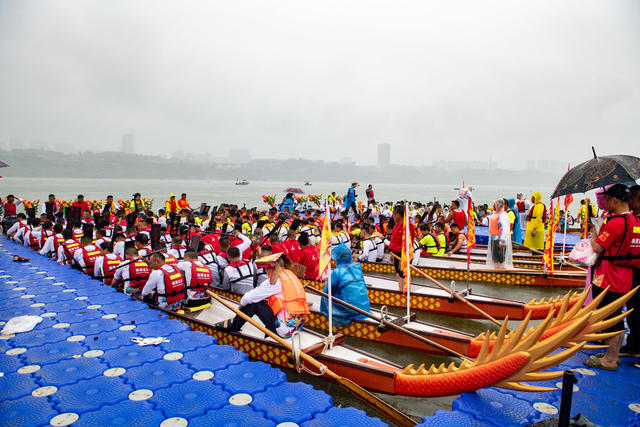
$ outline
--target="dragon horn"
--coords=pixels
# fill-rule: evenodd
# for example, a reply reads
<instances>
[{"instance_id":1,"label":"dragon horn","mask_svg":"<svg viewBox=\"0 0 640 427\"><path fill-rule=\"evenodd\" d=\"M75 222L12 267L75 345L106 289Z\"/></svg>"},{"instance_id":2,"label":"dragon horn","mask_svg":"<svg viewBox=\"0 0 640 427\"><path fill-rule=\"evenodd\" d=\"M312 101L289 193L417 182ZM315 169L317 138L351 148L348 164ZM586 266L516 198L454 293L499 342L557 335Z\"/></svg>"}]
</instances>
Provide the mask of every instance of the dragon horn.
<instances>
[{"instance_id":1,"label":"dragon horn","mask_svg":"<svg viewBox=\"0 0 640 427\"><path fill-rule=\"evenodd\" d=\"M591 287L589 286L580 296L578 300L576 302L566 314L567 318L572 318L576 317L576 315L582 308L590 292L589 292Z\"/></svg>"},{"instance_id":2,"label":"dragon horn","mask_svg":"<svg viewBox=\"0 0 640 427\"><path fill-rule=\"evenodd\" d=\"M518 345L513 349L517 351L521 349L524 351L528 351L540 338L543 333L547 329L553 318L555 310L551 309L542 323L528 333L528 336Z\"/></svg>"},{"instance_id":3,"label":"dragon horn","mask_svg":"<svg viewBox=\"0 0 640 427\"><path fill-rule=\"evenodd\" d=\"M564 319L568 306L570 299L571 292L570 292L565 295L565 296L562 301L562 304L560 308L556 317L557 321L561 321Z\"/></svg>"},{"instance_id":4,"label":"dragon horn","mask_svg":"<svg viewBox=\"0 0 640 427\"><path fill-rule=\"evenodd\" d=\"M521 339L529 323L532 312L529 311L520 326L517 330L511 333L508 341L506 345L502 351L505 354L513 350L513 349Z\"/></svg>"},{"instance_id":5,"label":"dragon horn","mask_svg":"<svg viewBox=\"0 0 640 427\"><path fill-rule=\"evenodd\" d=\"M606 294L608 293L609 289L609 287L607 287L596 297L593 298L591 302L584 306L584 309L590 311L596 310Z\"/></svg>"},{"instance_id":6,"label":"dragon horn","mask_svg":"<svg viewBox=\"0 0 640 427\"><path fill-rule=\"evenodd\" d=\"M560 352L546 357L535 362L531 364L532 370L539 371L546 369L559 364L573 355L583 348L586 343L582 342L572 346L567 349Z\"/></svg>"},{"instance_id":7,"label":"dragon horn","mask_svg":"<svg viewBox=\"0 0 640 427\"><path fill-rule=\"evenodd\" d=\"M490 340L491 342L489 331L485 334L485 336L484 341L480 351L474 363L474 365L479 365L484 363L486 359L489 352L490 344Z\"/></svg>"},{"instance_id":8,"label":"dragon horn","mask_svg":"<svg viewBox=\"0 0 640 427\"><path fill-rule=\"evenodd\" d=\"M487 362L493 361L498 359L501 352L502 345L503 345L506 333L508 320L508 314L504 320L500 329L492 350L487 360Z\"/></svg>"},{"instance_id":9,"label":"dragon horn","mask_svg":"<svg viewBox=\"0 0 640 427\"><path fill-rule=\"evenodd\" d=\"M625 304L637 291L639 287L635 287L634 289L607 305L598 309L594 312L592 324L594 324L604 319L616 310ZM593 332L596 330L591 330L590 328L586 328L588 332ZM627 314L631 312L631 310L627 310Z\"/></svg>"}]
</instances>

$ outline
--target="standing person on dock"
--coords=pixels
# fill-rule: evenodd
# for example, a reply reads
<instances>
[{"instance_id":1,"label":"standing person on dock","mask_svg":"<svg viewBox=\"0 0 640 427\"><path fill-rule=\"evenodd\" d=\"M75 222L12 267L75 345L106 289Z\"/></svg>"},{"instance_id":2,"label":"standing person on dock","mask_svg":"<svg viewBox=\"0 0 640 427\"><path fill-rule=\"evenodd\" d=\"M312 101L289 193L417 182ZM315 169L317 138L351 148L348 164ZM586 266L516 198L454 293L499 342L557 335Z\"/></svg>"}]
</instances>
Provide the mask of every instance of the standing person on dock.
<instances>
[{"instance_id":1,"label":"standing person on dock","mask_svg":"<svg viewBox=\"0 0 640 427\"><path fill-rule=\"evenodd\" d=\"M626 264L623 258L628 255L640 254L640 233L634 231L640 230L640 222L630 211L629 203L630 199L630 191L628 187L622 184L615 184L605 191L607 209L611 214L596 237L594 228L592 232L591 245L594 251L601 255L596 262L592 282L592 291L594 299L608 288L608 290L598 308L603 307L623 296L632 289L634 282L634 269ZM619 360L619 351L624 338L624 322L620 321L603 332L610 332L623 331L622 333L603 341L608 347L602 357L593 356L584 362L588 367L616 371ZM608 316L608 320L621 314L623 309L620 308Z\"/></svg>"},{"instance_id":2,"label":"standing person on dock","mask_svg":"<svg viewBox=\"0 0 640 427\"><path fill-rule=\"evenodd\" d=\"M59 204L56 200L56 198L54 194L49 194L48 197L48 201L44 203L43 212L43 214L46 214L49 219L52 220L55 216L55 214L59 212L60 208Z\"/></svg>"},{"instance_id":3,"label":"standing person on dock","mask_svg":"<svg viewBox=\"0 0 640 427\"><path fill-rule=\"evenodd\" d=\"M533 206L529 211L527 215L527 225L525 234L524 245L535 250L544 250L545 230L545 224L547 221L546 208L542 201L542 197L540 191L536 191L531 198Z\"/></svg>"},{"instance_id":4,"label":"standing person on dock","mask_svg":"<svg viewBox=\"0 0 640 427\"><path fill-rule=\"evenodd\" d=\"M3 231L5 235L9 235L8 231L16 223L17 219L17 207L23 202L18 198L16 198L13 194L9 194L5 199L1 200L4 215L2 223Z\"/></svg>"},{"instance_id":5,"label":"standing person on dock","mask_svg":"<svg viewBox=\"0 0 640 427\"><path fill-rule=\"evenodd\" d=\"M454 223L458 225L459 229L464 229L467 224L467 217L465 211L460 208L460 204L458 200L453 200L451 203L451 210L448 214L445 221L450 225Z\"/></svg>"},{"instance_id":6,"label":"standing person on dock","mask_svg":"<svg viewBox=\"0 0 640 427\"><path fill-rule=\"evenodd\" d=\"M357 196L355 189L358 185L358 182L353 182L348 190L344 200L343 206L344 210L342 211L348 215L351 208L354 214L358 214L356 202Z\"/></svg>"},{"instance_id":7,"label":"standing person on dock","mask_svg":"<svg viewBox=\"0 0 640 427\"><path fill-rule=\"evenodd\" d=\"M627 338L627 342L620 350L620 355L640 358L640 296L637 292L626 304L627 311L634 309L626 318L630 332ZM630 200L629 205L632 212L640 223L640 185L630 186ZM634 268L634 278L633 287L640 286L640 266L636 265ZM640 368L640 363L637 363L633 366Z\"/></svg>"},{"instance_id":8,"label":"standing person on dock","mask_svg":"<svg viewBox=\"0 0 640 427\"><path fill-rule=\"evenodd\" d=\"M512 258L511 237L509 216L504 210L504 201L500 199L494 202L493 207L493 212L489 220L489 243L487 251L487 255L486 264L493 268L502 269L506 269L513 268Z\"/></svg>"},{"instance_id":9,"label":"standing person on dock","mask_svg":"<svg viewBox=\"0 0 640 427\"><path fill-rule=\"evenodd\" d=\"M352 252L346 245L341 244L331 250L331 258L336 262L336 267L331 273L331 283L333 296L368 312L370 311L370 303L360 263L352 261ZM345 326L355 319L363 319L367 317L339 304L333 303L332 306L333 323L338 326ZM323 314L328 317L328 302L327 298L323 296L321 300L321 304L320 309ZM323 289L325 293L329 293L328 282Z\"/></svg>"},{"instance_id":10,"label":"standing person on dock","mask_svg":"<svg viewBox=\"0 0 640 427\"><path fill-rule=\"evenodd\" d=\"M396 205L394 208L392 217L394 224L389 241L388 250L398 256L398 258L394 258L394 267L400 292L403 291L405 284L404 273L401 271L399 258L401 257L402 245L402 238L404 227L404 205ZM415 240L415 229L413 225L409 223L409 227L411 236L411 241Z\"/></svg>"},{"instance_id":11,"label":"standing person on dock","mask_svg":"<svg viewBox=\"0 0 640 427\"><path fill-rule=\"evenodd\" d=\"M368 206L369 208L373 208L374 207L376 203L373 189L372 184L369 184L365 192L366 194Z\"/></svg>"},{"instance_id":12,"label":"standing person on dock","mask_svg":"<svg viewBox=\"0 0 640 427\"><path fill-rule=\"evenodd\" d=\"M192 209L187 199L187 195L186 193L182 193L180 199L178 199L177 204L180 211L185 210L190 210Z\"/></svg>"},{"instance_id":13,"label":"standing person on dock","mask_svg":"<svg viewBox=\"0 0 640 427\"><path fill-rule=\"evenodd\" d=\"M519 216L520 224L526 224L527 215L532 206L530 201L524 198L523 193L517 193L516 199L516 203L517 211Z\"/></svg>"},{"instance_id":14,"label":"standing person on dock","mask_svg":"<svg viewBox=\"0 0 640 427\"><path fill-rule=\"evenodd\" d=\"M507 213L510 219L512 240L518 243L522 244L522 231L521 227L520 216L517 210L516 205L516 201L513 199L509 199L505 201L508 203L508 208Z\"/></svg>"},{"instance_id":15,"label":"standing person on dock","mask_svg":"<svg viewBox=\"0 0 640 427\"><path fill-rule=\"evenodd\" d=\"M165 202L165 211L168 216L172 212L177 214L178 212L178 205L176 201L176 197L175 194L171 193L169 197L169 200Z\"/></svg>"},{"instance_id":16,"label":"standing person on dock","mask_svg":"<svg viewBox=\"0 0 640 427\"><path fill-rule=\"evenodd\" d=\"M88 202L84 200L84 195L80 194L79 196L78 194L76 201L72 202L71 208L76 207L80 208L80 215L83 215L86 210L91 210L91 206L90 206L89 202Z\"/></svg>"}]
</instances>

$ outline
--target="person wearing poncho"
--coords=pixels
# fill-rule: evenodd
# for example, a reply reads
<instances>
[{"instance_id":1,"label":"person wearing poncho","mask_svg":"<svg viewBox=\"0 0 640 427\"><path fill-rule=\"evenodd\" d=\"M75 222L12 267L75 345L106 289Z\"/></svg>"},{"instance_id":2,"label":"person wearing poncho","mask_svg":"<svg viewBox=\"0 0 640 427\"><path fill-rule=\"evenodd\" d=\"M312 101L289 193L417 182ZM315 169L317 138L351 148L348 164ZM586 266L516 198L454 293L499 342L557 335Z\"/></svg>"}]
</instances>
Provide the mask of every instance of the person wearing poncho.
<instances>
[{"instance_id":1,"label":"person wearing poncho","mask_svg":"<svg viewBox=\"0 0 640 427\"><path fill-rule=\"evenodd\" d=\"M531 197L533 205L527 216L527 225L525 233L524 245L532 249L539 250L544 250L546 213L546 208L542 201L542 199L540 191L536 191Z\"/></svg>"},{"instance_id":2,"label":"person wearing poncho","mask_svg":"<svg viewBox=\"0 0 640 427\"><path fill-rule=\"evenodd\" d=\"M352 261L352 252L345 244L340 244L331 250L331 258L335 261L337 266L331 273L332 295L337 298L368 312L370 311L370 304L365 282L360 264ZM332 304L333 323L337 326L345 326L355 319L364 319L366 317L334 301ZM328 298L322 297L320 310L326 316L328 316ZM328 294L328 283L324 288L324 292Z\"/></svg>"},{"instance_id":3,"label":"person wearing poncho","mask_svg":"<svg viewBox=\"0 0 640 427\"><path fill-rule=\"evenodd\" d=\"M516 203L515 199L507 199L508 207L514 214L515 219L514 220L512 234L512 240L517 243L522 243L522 232L520 220L520 216L516 207Z\"/></svg>"}]
</instances>

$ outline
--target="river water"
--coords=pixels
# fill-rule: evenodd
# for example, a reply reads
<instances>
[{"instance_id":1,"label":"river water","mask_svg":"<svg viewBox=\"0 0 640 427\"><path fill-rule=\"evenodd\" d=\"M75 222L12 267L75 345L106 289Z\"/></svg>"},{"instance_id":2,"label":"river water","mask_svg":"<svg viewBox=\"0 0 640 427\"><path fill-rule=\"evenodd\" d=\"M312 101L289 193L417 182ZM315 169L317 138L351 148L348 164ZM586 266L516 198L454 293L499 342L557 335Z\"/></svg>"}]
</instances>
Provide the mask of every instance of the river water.
<instances>
[{"instance_id":1,"label":"river water","mask_svg":"<svg viewBox=\"0 0 640 427\"><path fill-rule=\"evenodd\" d=\"M161 207L170 193L187 193L192 206L205 202L213 206L222 203L235 203L241 205L267 207L262 200L262 194L275 194L279 200L284 194L285 187L301 187L306 193L327 195L332 191L344 196L349 183L314 183L310 186L304 186L302 182L252 182L246 186L236 186L233 181L163 180L85 179L41 179L12 177L0 179L0 195L12 193L24 199L44 201L49 193L55 193L58 199L69 200L82 193L89 200L102 200L110 193L117 199L130 199L133 193L139 192L146 198L155 198L154 209ZM455 185L397 184L373 183L377 200L413 200L428 201L434 199L447 202L456 197ZM345 342L369 352L383 356L401 365L440 363L449 359L348 337ZM414 398L379 394L381 398L417 419L431 415L438 409L449 410L455 397L433 398ZM525 301L535 298L554 296L566 293L567 289L557 288L551 289L498 285L472 282L473 292L489 295L497 295L504 298ZM377 416L375 412L370 410L337 384L290 370L285 370L290 381L303 381L325 391L332 396L336 405L356 407L365 410L372 416ZM418 312L418 319L475 334L496 329L489 321L458 319L427 313ZM517 192L528 194L539 189L546 201L553 188L518 187L506 186L477 186L474 190L474 199L479 203L490 203L493 199L501 197L514 197ZM361 200L364 196L364 187L359 187L358 192ZM426 283L420 278L414 278L415 283ZM399 314L405 313L403 309L396 309ZM520 322L509 322L515 327Z\"/></svg>"}]
</instances>

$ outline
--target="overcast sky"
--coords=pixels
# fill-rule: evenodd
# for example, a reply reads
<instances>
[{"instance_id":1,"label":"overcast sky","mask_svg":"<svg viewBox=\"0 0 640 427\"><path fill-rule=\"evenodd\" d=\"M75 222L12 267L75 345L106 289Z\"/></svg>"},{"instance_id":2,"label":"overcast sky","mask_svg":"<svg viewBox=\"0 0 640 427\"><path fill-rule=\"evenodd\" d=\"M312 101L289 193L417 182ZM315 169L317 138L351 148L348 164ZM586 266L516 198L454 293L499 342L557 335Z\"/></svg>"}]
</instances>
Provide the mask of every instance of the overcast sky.
<instances>
[{"instance_id":1,"label":"overcast sky","mask_svg":"<svg viewBox=\"0 0 640 427\"><path fill-rule=\"evenodd\" d=\"M179 150L227 155L228 148L247 148L254 157L334 159L350 156L359 164L375 164L377 143L391 143L392 163L420 165L451 156L466 160L496 159L503 166L549 157L576 162L588 159L592 144L603 154L640 154L640 2L592 0L414 1L193 1L131 0L47 1L5 0L0 1L0 140L18 139L73 143L78 148L119 150L123 133L134 132L137 152L166 154Z\"/></svg>"}]
</instances>

